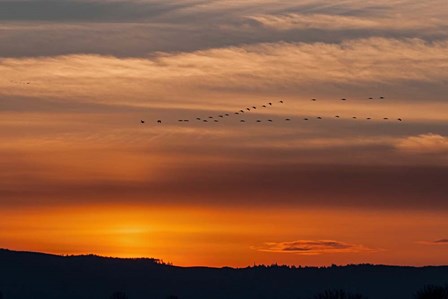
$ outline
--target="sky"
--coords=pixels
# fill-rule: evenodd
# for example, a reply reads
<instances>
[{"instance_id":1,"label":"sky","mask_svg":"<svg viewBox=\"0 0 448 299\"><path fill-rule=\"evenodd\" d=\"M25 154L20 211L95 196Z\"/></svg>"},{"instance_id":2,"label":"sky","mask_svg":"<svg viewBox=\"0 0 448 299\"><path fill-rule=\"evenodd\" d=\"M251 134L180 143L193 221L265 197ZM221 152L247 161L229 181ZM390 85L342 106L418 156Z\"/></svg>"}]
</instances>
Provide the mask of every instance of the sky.
<instances>
[{"instance_id":1,"label":"sky","mask_svg":"<svg viewBox=\"0 0 448 299\"><path fill-rule=\"evenodd\" d=\"M152 257L183 266L199 265L243 267L254 264L320 265L362 263L405 265L448 265L448 7L445 0L288 1L272 0L0 0L0 248L64 254L94 254L123 257ZM254 105L258 108L237 115L233 113ZM220 122L202 122L211 115Z\"/></svg>"}]
</instances>

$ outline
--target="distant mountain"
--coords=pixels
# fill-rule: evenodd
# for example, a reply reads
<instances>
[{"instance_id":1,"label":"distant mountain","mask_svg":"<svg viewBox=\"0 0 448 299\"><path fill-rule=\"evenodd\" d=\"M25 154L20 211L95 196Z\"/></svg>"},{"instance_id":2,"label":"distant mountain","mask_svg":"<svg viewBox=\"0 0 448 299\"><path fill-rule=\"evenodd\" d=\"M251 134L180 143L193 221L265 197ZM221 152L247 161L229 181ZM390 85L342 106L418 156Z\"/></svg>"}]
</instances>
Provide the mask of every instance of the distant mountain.
<instances>
[{"instance_id":1,"label":"distant mountain","mask_svg":"<svg viewBox=\"0 0 448 299\"><path fill-rule=\"evenodd\" d=\"M164 264L155 259L130 259L108 258L90 255L84 256L62 256L28 252L19 252L0 249L0 291L6 299L109 299L114 292L124 292L129 299L164 299L169 298L192 299L286 299L311 298L317 293L326 289L335 288L363 294L371 299L412 299L417 290L428 284L445 285L448 281L448 266L430 267L406 267L375 265L358 265L323 267L319 268L314 267L260 266L237 269L232 268L178 267Z\"/></svg>"}]
</instances>

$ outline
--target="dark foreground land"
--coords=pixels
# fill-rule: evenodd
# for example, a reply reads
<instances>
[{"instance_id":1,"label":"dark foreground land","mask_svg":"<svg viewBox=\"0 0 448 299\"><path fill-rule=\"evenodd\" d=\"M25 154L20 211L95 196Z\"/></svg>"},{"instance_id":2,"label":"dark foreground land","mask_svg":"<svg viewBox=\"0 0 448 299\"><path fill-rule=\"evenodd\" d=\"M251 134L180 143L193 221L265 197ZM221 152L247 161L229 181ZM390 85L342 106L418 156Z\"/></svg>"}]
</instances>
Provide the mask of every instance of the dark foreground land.
<instances>
[{"instance_id":1,"label":"dark foreground land","mask_svg":"<svg viewBox=\"0 0 448 299\"><path fill-rule=\"evenodd\" d=\"M164 264L152 259L122 259L93 256L59 256L46 254L0 250L0 291L3 295L3 299L79 299L83 298L108 299L116 291L125 293L129 299L165 299L169 297L183 299L245 299L249 298L260 299L283 299L313 298L318 293L328 289L343 289L348 292L359 293L370 299L406 299L415 298L415 293L426 285L445 285L448 281L448 267L400 267L373 265L364 265L336 266L324 268L292 268L284 266L259 266L239 269L227 268L212 268L198 267L184 268Z\"/></svg>"}]
</instances>

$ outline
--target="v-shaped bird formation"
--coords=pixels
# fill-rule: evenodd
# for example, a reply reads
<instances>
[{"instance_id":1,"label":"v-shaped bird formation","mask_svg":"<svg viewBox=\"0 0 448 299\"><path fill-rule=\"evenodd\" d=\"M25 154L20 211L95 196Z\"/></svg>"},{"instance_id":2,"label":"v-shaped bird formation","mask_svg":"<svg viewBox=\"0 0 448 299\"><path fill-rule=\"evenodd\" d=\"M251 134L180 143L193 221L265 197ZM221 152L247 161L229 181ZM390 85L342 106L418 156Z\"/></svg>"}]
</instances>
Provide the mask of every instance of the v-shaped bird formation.
<instances>
[{"instance_id":1,"label":"v-shaped bird formation","mask_svg":"<svg viewBox=\"0 0 448 299\"><path fill-rule=\"evenodd\" d=\"M235 119L241 123L245 123L251 121L247 118L241 118L245 115L249 113L256 113L255 110L268 109L276 105L281 105L285 104L285 100L280 100L273 102L268 102L259 106L250 106L242 108L236 111L231 113L229 112L216 115L212 115L204 117L203 116L199 117L199 116L193 118L192 121L200 122L205 123L216 123L224 121L224 119ZM305 121L309 121L314 119L319 120L325 119L321 116L313 116L311 117L299 118L295 118L289 117L283 118L277 121L291 122L296 120ZM356 120L361 119L369 121L375 118L369 117L365 117L363 118L355 116L346 116L345 119L349 119ZM258 123L266 122L271 123L275 121L271 118L265 119L258 118L252 121ZM383 120L381 121L394 120L400 122L404 119L400 117L396 118L383 117L376 120ZM189 123L190 119L181 118L176 121L179 123ZM335 115L332 117L327 117L328 120L330 118L335 119L341 119L345 118L341 115ZM376 99L383 100L385 99L384 95L376 98L372 97L367 98L370 100L374 100ZM154 120L158 124L162 124L167 122L161 119ZM319 100L315 98L312 98L311 101L316 102ZM348 101L347 98L341 98L340 101ZM140 122L142 124L146 124L146 121L142 119Z\"/></svg>"}]
</instances>

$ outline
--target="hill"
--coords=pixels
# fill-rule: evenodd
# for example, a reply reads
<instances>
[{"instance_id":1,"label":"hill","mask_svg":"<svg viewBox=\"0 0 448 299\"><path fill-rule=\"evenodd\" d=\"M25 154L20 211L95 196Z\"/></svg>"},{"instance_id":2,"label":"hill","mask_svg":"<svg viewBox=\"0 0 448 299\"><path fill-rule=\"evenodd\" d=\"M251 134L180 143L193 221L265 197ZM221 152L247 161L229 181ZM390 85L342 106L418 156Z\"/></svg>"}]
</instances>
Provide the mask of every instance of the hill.
<instances>
[{"instance_id":1,"label":"hill","mask_svg":"<svg viewBox=\"0 0 448 299\"><path fill-rule=\"evenodd\" d=\"M164 299L173 294L180 299L237 299L241 298L268 299L285 299L310 298L317 293L328 288L339 288L363 294L372 299L406 299L413 298L414 293L427 284L448 284L448 266L426 267L407 267L376 265L357 265L321 267L258 266L238 269L232 268L180 267L164 264L155 259L129 259L109 258L90 255L84 256L62 256L28 252L20 252L0 249L0 289L4 299L57 299L76 299L83 298L108 299L114 291L125 292L129 299Z\"/></svg>"}]
</instances>

